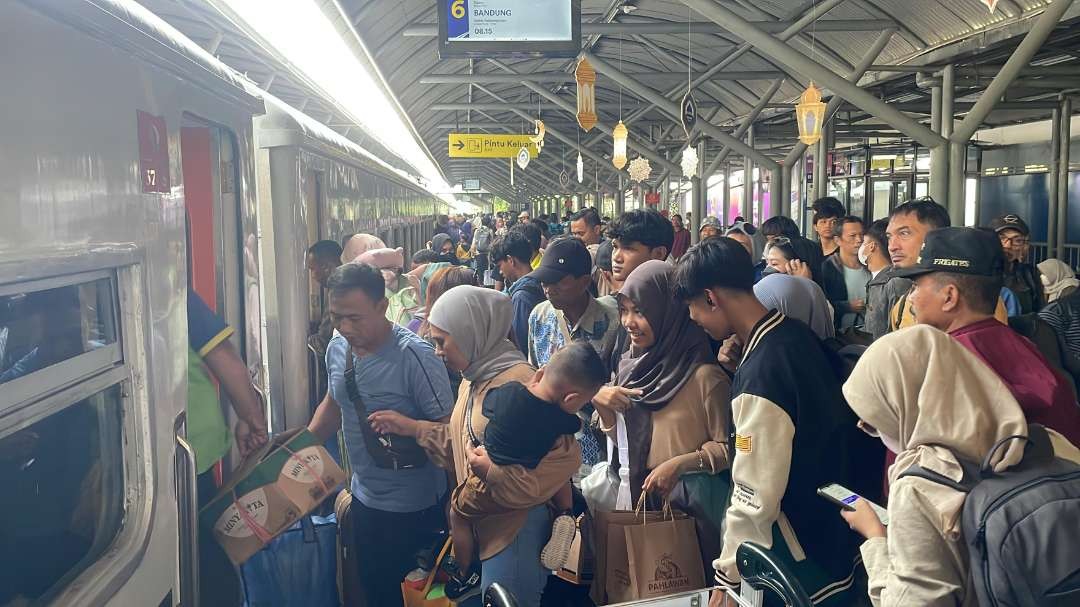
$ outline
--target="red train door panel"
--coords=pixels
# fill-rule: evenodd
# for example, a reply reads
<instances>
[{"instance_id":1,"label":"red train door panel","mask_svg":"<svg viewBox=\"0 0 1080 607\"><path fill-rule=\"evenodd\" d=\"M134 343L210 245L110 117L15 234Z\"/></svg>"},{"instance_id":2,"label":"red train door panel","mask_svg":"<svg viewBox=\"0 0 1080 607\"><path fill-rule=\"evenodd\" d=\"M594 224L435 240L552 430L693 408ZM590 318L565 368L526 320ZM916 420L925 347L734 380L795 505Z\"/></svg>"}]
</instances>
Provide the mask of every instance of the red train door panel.
<instances>
[{"instance_id":1,"label":"red train door panel","mask_svg":"<svg viewBox=\"0 0 1080 607\"><path fill-rule=\"evenodd\" d=\"M206 127L182 127L181 132L181 153L185 200L190 232L190 270L194 290L210 308L216 310L218 306L215 225L215 201L213 177L212 144L210 129Z\"/></svg>"}]
</instances>

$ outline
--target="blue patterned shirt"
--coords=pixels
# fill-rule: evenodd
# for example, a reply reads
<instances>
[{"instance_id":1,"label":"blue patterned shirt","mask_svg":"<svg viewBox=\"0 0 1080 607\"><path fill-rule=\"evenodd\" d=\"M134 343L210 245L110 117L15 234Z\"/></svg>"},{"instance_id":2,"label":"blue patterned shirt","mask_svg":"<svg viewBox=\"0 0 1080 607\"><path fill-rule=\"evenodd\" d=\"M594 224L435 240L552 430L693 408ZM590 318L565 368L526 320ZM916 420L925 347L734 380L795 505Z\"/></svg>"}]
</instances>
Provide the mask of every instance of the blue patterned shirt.
<instances>
[{"instance_id":1,"label":"blue patterned shirt","mask_svg":"<svg viewBox=\"0 0 1080 607\"><path fill-rule=\"evenodd\" d=\"M617 302L612 295L591 300L584 314L573 327L569 327L563 311L555 309L551 303L545 300L535 307L529 317L528 356L530 363L537 367L545 366L554 354L567 345L567 337L575 341L587 341L600 354L611 347L616 337L619 323ZM587 474L589 469L602 459L601 446L592 433L585 431L577 435L582 451L583 469L581 474Z\"/></svg>"}]
</instances>

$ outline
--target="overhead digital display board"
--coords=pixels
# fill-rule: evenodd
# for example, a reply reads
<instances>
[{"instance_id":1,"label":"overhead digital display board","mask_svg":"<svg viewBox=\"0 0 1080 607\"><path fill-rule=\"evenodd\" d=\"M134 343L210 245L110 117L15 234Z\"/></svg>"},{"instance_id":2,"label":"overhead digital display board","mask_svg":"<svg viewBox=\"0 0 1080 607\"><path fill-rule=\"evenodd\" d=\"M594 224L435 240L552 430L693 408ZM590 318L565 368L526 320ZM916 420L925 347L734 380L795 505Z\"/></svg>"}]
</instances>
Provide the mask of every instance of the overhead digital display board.
<instances>
[{"instance_id":1,"label":"overhead digital display board","mask_svg":"<svg viewBox=\"0 0 1080 607\"><path fill-rule=\"evenodd\" d=\"M581 43L580 23L581 19L580 0L437 0L439 12L439 58L466 57L546 57L567 58L576 57L580 51Z\"/></svg>"}]
</instances>

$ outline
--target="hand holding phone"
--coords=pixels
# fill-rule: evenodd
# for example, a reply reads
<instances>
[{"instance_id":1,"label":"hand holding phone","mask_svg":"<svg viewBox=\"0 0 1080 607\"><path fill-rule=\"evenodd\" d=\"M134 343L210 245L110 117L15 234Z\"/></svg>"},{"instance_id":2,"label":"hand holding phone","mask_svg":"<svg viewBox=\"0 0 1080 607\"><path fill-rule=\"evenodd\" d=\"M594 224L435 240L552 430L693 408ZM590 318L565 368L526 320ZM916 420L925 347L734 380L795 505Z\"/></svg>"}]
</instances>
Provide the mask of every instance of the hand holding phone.
<instances>
[{"instance_id":1,"label":"hand holding phone","mask_svg":"<svg viewBox=\"0 0 1080 607\"><path fill-rule=\"evenodd\" d=\"M858 500L863 499L873 510L883 525L888 525L889 519L887 510L879 505L863 498L857 494L839 484L833 483L818 488L817 494L836 505L843 510L851 512L855 510L854 503Z\"/></svg>"}]
</instances>

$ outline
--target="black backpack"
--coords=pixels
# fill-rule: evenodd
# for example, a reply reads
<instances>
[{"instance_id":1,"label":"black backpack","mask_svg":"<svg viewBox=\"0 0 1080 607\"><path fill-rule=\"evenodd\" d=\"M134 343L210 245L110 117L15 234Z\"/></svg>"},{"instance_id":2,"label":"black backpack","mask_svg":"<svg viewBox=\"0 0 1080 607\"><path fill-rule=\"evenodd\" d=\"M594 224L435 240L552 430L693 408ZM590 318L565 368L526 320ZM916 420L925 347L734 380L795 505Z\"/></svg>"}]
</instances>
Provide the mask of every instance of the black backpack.
<instances>
[{"instance_id":1,"label":"black backpack","mask_svg":"<svg viewBox=\"0 0 1080 607\"><path fill-rule=\"evenodd\" d=\"M963 538L969 553L969 564L978 601L981 606L1038 607L1080 606L1080 471L1080 465L1055 456L1049 435L1042 426L1030 424L1028 437L1012 436L997 442L980 465L957 457L965 472L960 483L915 465L899 475L919 477L966 493L962 516ZM1027 444L1022 462L998 474L989 465L993 455L1011 440L1026 440Z\"/></svg>"}]
</instances>

